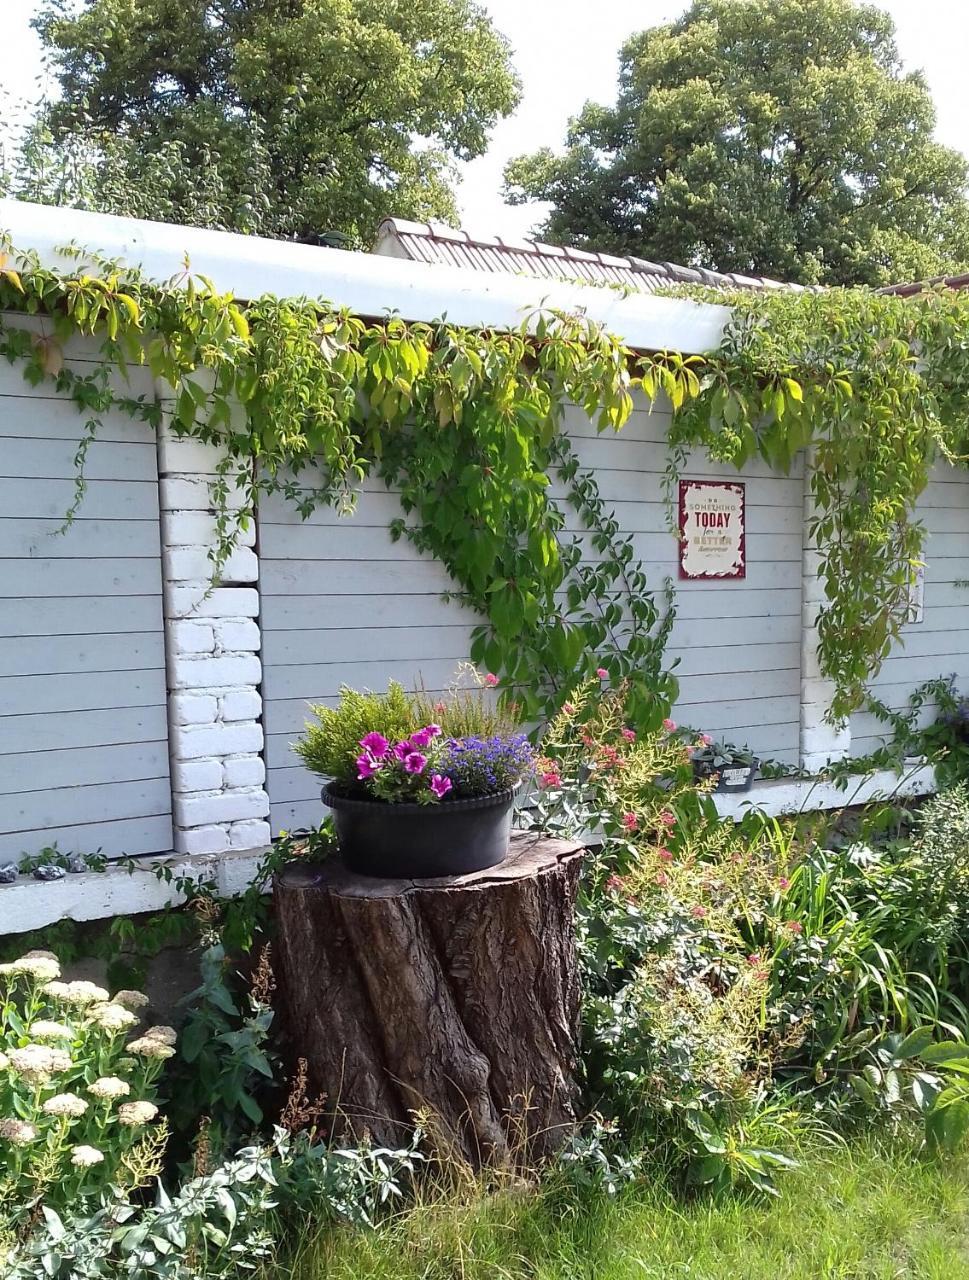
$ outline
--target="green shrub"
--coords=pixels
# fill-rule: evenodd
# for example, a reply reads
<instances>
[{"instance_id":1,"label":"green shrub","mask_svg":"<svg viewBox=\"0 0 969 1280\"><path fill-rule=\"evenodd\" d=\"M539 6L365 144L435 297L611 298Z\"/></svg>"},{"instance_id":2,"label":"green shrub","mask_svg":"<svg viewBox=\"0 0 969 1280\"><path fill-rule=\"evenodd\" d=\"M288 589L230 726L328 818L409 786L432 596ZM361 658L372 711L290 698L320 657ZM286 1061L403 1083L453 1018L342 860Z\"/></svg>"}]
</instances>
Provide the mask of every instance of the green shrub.
<instances>
[{"instance_id":1,"label":"green shrub","mask_svg":"<svg viewBox=\"0 0 969 1280\"><path fill-rule=\"evenodd\" d=\"M341 688L338 705L334 707L318 705L311 708L318 723L308 723L303 737L293 748L311 771L323 777L346 781L355 780L357 773L355 762L361 751L360 740L369 732L378 732L392 742L406 738L420 727L413 700L399 683L391 682L386 693L360 692L345 686Z\"/></svg>"}]
</instances>

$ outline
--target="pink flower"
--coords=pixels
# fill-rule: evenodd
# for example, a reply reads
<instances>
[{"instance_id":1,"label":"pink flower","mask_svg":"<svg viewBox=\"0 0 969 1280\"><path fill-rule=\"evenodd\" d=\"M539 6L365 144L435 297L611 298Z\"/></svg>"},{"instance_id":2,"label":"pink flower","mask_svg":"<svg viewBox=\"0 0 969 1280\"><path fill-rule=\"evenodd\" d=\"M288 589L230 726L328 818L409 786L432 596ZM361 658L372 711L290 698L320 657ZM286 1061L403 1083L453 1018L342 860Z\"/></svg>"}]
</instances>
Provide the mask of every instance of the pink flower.
<instances>
[{"instance_id":1,"label":"pink flower","mask_svg":"<svg viewBox=\"0 0 969 1280\"><path fill-rule=\"evenodd\" d=\"M427 758L418 751L412 751L404 757L403 762L405 771L412 774L418 774L422 772L427 764Z\"/></svg>"},{"instance_id":2,"label":"pink flower","mask_svg":"<svg viewBox=\"0 0 969 1280\"><path fill-rule=\"evenodd\" d=\"M414 750L409 740L404 740L397 743L392 749L393 753L399 761L402 761Z\"/></svg>"},{"instance_id":3,"label":"pink flower","mask_svg":"<svg viewBox=\"0 0 969 1280\"><path fill-rule=\"evenodd\" d=\"M706 917L707 913L706 909L699 905L695 905L691 910L690 915L696 919L703 919Z\"/></svg>"},{"instance_id":4,"label":"pink flower","mask_svg":"<svg viewBox=\"0 0 969 1280\"><path fill-rule=\"evenodd\" d=\"M573 703L566 701L568 702L563 703L562 711L568 715L572 715L575 711L575 707Z\"/></svg>"},{"instance_id":5,"label":"pink flower","mask_svg":"<svg viewBox=\"0 0 969 1280\"><path fill-rule=\"evenodd\" d=\"M785 927L792 933L798 935L803 934L803 925L798 921L792 920L785 923Z\"/></svg>"},{"instance_id":6,"label":"pink flower","mask_svg":"<svg viewBox=\"0 0 969 1280\"><path fill-rule=\"evenodd\" d=\"M702 733L699 738L700 743L705 746L709 746L713 744L714 739L709 733Z\"/></svg>"},{"instance_id":7,"label":"pink flower","mask_svg":"<svg viewBox=\"0 0 969 1280\"><path fill-rule=\"evenodd\" d=\"M789 888L790 882L788 878L782 876L778 880L778 885L781 890L785 890Z\"/></svg>"},{"instance_id":8,"label":"pink flower","mask_svg":"<svg viewBox=\"0 0 969 1280\"><path fill-rule=\"evenodd\" d=\"M670 810L664 810L659 814L658 819L659 823L667 828L671 828L676 825L676 817Z\"/></svg>"},{"instance_id":9,"label":"pink flower","mask_svg":"<svg viewBox=\"0 0 969 1280\"><path fill-rule=\"evenodd\" d=\"M389 747L389 743L387 739L378 732L374 731L365 735L360 741L360 745L366 749L374 758L381 759L386 755Z\"/></svg>"},{"instance_id":10,"label":"pink flower","mask_svg":"<svg viewBox=\"0 0 969 1280\"><path fill-rule=\"evenodd\" d=\"M434 710L438 715L443 715L446 710L446 704L442 701L435 703Z\"/></svg>"},{"instance_id":11,"label":"pink flower","mask_svg":"<svg viewBox=\"0 0 969 1280\"><path fill-rule=\"evenodd\" d=\"M452 789L453 784L450 778L438 774L434 774L431 779L429 786L432 793L440 799Z\"/></svg>"},{"instance_id":12,"label":"pink flower","mask_svg":"<svg viewBox=\"0 0 969 1280\"><path fill-rule=\"evenodd\" d=\"M484 682L487 686L492 687L499 685L499 677L492 673L487 673L484 678Z\"/></svg>"},{"instance_id":13,"label":"pink flower","mask_svg":"<svg viewBox=\"0 0 969 1280\"><path fill-rule=\"evenodd\" d=\"M606 882L606 889L613 892L620 892L625 886L625 882L623 878L614 874L609 876Z\"/></svg>"},{"instance_id":14,"label":"pink flower","mask_svg":"<svg viewBox=\"0 0 969 1280\"><path fill-rule=\"evenodd\" d=\"M663 728L667 733L671 733L675 731L677 727L676 722L668 717L663 720Z\"/></svg>"},{"instance_id":15,"label":"pink flower","mask_svg":"<svg viewBox=\"0 0 969 1280\"><path fill-rule=\"evenodd\" d=\"M621 731L621 736L627 741L632 742L636 740L636 732L628 728L623 728Z\"/></svg>"},{"instance_id":16,"label":"pink flower","mask_svg":"<svg viewBox=\"0 0 969 1280\"><path fill-rule=\"evenodd\" d=\"M660 860L667 863L671 862L673 857L672 852L664 846L657 851L657 855Z\"/></svg>"},{"instance_id":17,"label":"pink flower","mask_svg":"<svg viewBox=\"0 0 969 1280\"><path fill-rule=\"evenodd\" d=\"M754 953L747 956L748 963L752 966L758 966L761 962L761 957L758 953Z\"/></svg>"},{"instance_id":18,"label":"pink flower","mask_svg":"<svg viewBox=\"0 0 969 1280\"><path fill-rule=\"evenodd\" d=\"M630 811L623 814L621 821L624 828L631 832L638 830L638 820L636 814Z\"/></svg>"},{"instance_id":19,"label":"pink flower","mask_svg":"<svg viewBox=\"0 0 969 1280\"><path fill-rule=\"evenodd\" d=\"M560 786L562 781L560 775L557 771L551 770L540 775L540 786L545 789Z\"/></svg>"},{"instance_id":20,"label":"pink flower","mask_svg":"<svg viewBox=\"0 0 969 1280\"><path fill-rule=\"evenodd\" d=\"M662 871L660 871L655 874L654 880L657 885L661 887L667 886L669 882L669 877Z\"/></svg>"},{"instance_id":21,"label":"pink flower","mask_svg":"<svg viewBox=\"0 0 969 1280\"><path fill-rule=\"evenodd\" d=\"M380 765L368 751L357 757L355 762L358 769L358 780L365 780L371 778L379 770Z\"/></svg>"},{"instance_id":22,"label":"pink flower","mask_svg":"<svg viewBox=\"0 0 969 1280\"><path fill-rule=\"evenodd\" d=\"M608 678L609 674L605 668L600 667L596 670L596 674L600 680L604 680Z\"/></svg>"},{"instance_id":23,"label":"pink flower","mask_svg":"<svg viewBox=\"0 0 969 1280\"><path fill-rule=\"evenodd\" d=\"M419 730L411 735L410 742L413 748L421 749L426 748L434 737L439 736L441 732L440 726L435 724L431 724Z\"/></svg>"}]
</instances>

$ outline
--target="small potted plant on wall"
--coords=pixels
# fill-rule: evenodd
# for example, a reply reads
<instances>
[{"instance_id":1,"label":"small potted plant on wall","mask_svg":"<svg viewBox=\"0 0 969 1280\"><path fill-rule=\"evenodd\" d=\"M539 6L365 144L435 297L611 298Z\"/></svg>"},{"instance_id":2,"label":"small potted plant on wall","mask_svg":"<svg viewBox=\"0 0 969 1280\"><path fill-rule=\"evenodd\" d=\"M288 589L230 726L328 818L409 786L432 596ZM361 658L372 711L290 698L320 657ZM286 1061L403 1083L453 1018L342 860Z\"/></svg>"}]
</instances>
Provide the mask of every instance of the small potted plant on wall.
<instances>
[{"instance_id":1,"label":"small potted plant on wall","mask_svg":"<svg viewBox=\"0 0 969 1280\"><path fill-rule=\"evenodd\" d=\"M736 792L749 790L756 775L760 761L748 749L714 741L709 734L702 734L690 751L695 776L699 779L717 777L716 790L722 792Z\"/></svg>"},{"instance_id":2,"label":"small potted plant on wall","mask_svg":"<svg viewBox=\"0 0 969 1280\"><path fill-rule=\"evenodd\" d=\"M312 707L315 718L294 748L309 768L326 780L321 797L331 811L341 854L350 869L360 874L390 878L424 878L465 874L499 864L508 853L515 795L534 762L532 747L511 716L490 704L483 687L453 689L437 702L425 695L408 695L400 684L392 683L384 695L343 688L336 707Z\"/></svg>"}]
</instances>

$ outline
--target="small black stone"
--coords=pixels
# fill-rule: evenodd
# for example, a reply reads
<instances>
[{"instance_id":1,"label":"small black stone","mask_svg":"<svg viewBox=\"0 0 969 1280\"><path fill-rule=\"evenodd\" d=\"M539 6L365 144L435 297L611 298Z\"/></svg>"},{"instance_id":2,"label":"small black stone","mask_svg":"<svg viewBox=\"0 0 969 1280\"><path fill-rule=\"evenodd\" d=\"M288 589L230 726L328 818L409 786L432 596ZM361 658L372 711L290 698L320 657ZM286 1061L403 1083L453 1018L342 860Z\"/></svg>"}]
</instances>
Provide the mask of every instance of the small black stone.
<instances>
[{"instance_id":1,"label":"small black stone","mask_svg":"<svg viewBox=\"0 0 969 1280\"><path fill-rule=\"evenodd\" d=\"M65 869L58 865L47 864L36 867L33 873L33 877L38 880L43 881L55 881L65 877L66 873Z\"/></svg>"},{"instance_id":2,"label":"small black stone","mask_svg":"<svg viewBox=\"0 0 969 1280\"><path fill-rule=\"evenodd\" d=\"M12 883L17 879L19 872L18 867L14 864L6 864L0 867L0 884L8 884Z\"/></svg>"}]
</instances>

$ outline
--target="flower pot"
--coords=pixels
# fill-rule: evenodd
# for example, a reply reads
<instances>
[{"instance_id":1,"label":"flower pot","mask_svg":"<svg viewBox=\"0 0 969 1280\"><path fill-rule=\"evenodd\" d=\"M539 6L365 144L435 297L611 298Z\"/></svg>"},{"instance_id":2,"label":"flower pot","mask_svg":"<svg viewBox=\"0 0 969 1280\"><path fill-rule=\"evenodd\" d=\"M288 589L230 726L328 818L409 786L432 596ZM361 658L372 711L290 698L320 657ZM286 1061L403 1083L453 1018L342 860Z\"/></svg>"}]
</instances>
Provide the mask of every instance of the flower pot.
<instances>
[{"instance_id":1,"label":"flower pot","mask_svg":"<svg viewBox=\"0 0 969 1280\"><path fill-rule=\"evenodd\" d=\"M499 864L508 854L512 814L517 787L494 795L470 799L443 800L435 804L393 803L347 795L332 783L322 788L322 800L331 810L340 851L347 866L358 874L375 877L413 879L463 875Z\"/></svg>"},{"instance_id":2,"label":"flower pot","mask_svg":"<svg viewBox=\"0 0 969 1280\"><path fill-rule=\"evenodd\" d=\"M755 759L749 763L729 762L717 768L704 761L693 761L694 775L698 780L715 774L719 775L715 791L732 793L749 791L759 766L759 760Z\"/></svg>"}]
</instances>

